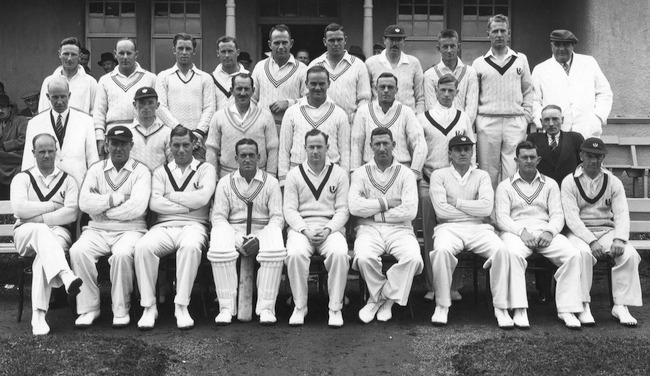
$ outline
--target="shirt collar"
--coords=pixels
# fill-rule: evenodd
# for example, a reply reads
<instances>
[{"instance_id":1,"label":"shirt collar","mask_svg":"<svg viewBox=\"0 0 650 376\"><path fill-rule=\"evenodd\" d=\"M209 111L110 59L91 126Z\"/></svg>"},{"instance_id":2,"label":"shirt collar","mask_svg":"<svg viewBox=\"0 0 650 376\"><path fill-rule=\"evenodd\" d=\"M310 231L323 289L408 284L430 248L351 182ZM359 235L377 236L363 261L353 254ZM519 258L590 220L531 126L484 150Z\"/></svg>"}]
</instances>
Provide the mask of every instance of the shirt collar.
<instances>
[{"instance_id":1,"label":"shirt collar","mask_svg":"<svg viewBox=\"0 0 650 376\"><path fill-rule=\"evenodd\" d=\"M258 167L255 176L254 175L253 180L257 180L261 182L263 182L263 172ZM233 174L233 177L236 179L246 179L240 174L239 167L238 170L237 168Z\"/></svg>"},{"instance_id":2,"label":"shirt collar","mask_svg":"<svg viewBox=\"0 0 650 376\"><path fill-rule=\"evenodd\" d=\"M375 99L372 103L374 107L375 111L379 111L383 114L384 113L382 108L378 101L378 99ZM385 113L387 114L389 113L401 103L396 99L395 99L392 104L388 111Z\"/></svg>"},{"instance_id":3,"label":"shirt collar","mask_svg":"<svg viewBox=\"0 0 650 376\"><path fill-rule=\"evenodd\" d=\"M307 170L307 171L316 176L319 176L325 172L332 163L331 162L329 158L330 157L326 157L325 163L323 168L319 175L314 171L313 171L309 165L308 161L303 162L303 168Z\"/></svg>"},{"instance_id":4,"label":"shirt collar","mask_svg":"<svg viewBox=\"0 0 650 376\"><path fill-rule=\"evenodd\" d=\"M136 115L132 124L132 128L134 128L139 127L148 131L149 133L163 126L165 126L160 119L156 116L154 120L154 121L149 128L146 128L140 124L139 119Z\"/></svg>"},{"instance_id":5,"label":"shirt collar","mask_svg":"<svg viewBox=\"0 0 650 376\"><path fill-rule=\"evenodd\" d=\"M452 172L457 178L462 179L466 179L475 168L476 170L476 167L474 165L470 164L470 165L467 172L462 176L460 174L456 169L453 164L454 163L450 161L450 167Z\"/></svg>"},{"instance_id":6,"label":"shirt collar","mask_svg":"<svg viewBox=\"0 0 650 376\"><path fill-rule=\"evenodd\" d=\"M518 170L513 176L513 182L518 181L516 180L521 180L524 182L525 182L528 184L520 175ZM531 184L536 181L535 180L539 179L540 181L544 180L542 178L542 176L539 171L537 171L535 176L531 183Z\"/></svg>"},{"instance_id":7,"label":"shirt collar","mask_svg":"<svg viewBox=\"0 0 650 376\"><path fill-rule=\"evenodd\" d=\"M215 74L215 75L219 73L220 74L226 75L230 77L234 76L241 73L249 73L249 71L245 69L241 63L237 63L239 68L238 71L231 73L226 72L223 68L223 64L220 63L215 69L213 73Z\"/></svg>"},{"instance_id":8,"label":"shirt collar","mask_svg":"<svg viewBox=\"0 0 650 376\"><path fill-rule=\"evenodd\" d=\"M138 64L140 63L135 62L135 70L130 74L132 75L127 76L121 73L118 66L112 71L109 73L112 77L118 75L122 77L128 78L132 77L135 73L140 72L145 73L145 70Z\"/></svg>"},{"instance_id":9,"label":"shirt collar","mask_svg":"<svg viewBox=\"0 0 650 376\"><path fill-rule=\"evenodd\" d=\"M391 165L384 170L384 172L393 168L398 165L401 165L397 160L393 154L393 161ZM376 169L379 169L374 158L374 156L368 163L368 164Z\"/></svg>"},{"instance_id":10,"label":"shirt collar","mask_svg":"<svg viewBox=\"0 0 650 376\"><path fill-rule=\"evenodd\" d=\"M459 57L457 57L457 65L456 69L458 69L460 67L466 66L465 65ZM449 69L444 63L441 57L441 61L438 64L438 68L441 69Z\"/></svg>"},{"instance_id":11,"label":"shirt collar","mask_svg":"<svg viewBox=\"0 0 650 376\"><path fill-rule=\"evenodd\" d=\"M188 71L189 74L189 71L194 71L194 73L197 73L197 70L195 64L192 64L192 65ZM177 62L174 66L175 68L174 72L179 71L181 71L180 66L179 68L178 64Z\"/></svg>"},{"instance_id":12,"label":"shirt collar","mask_svg":"<svg viewBox=\"0 0 650 376\"><path fill-rule=\"evenodd\" d=\"M44 182L47 177L43 175L39 168L36 165L34 169L35 170L37 177L41 178ZM53 178L57 177L61 171L58 167L55 166L52 173L49 175L48 176L48 177Z\"/></svg>"},{"instance_id":13,"label":"shirt collar","mask_svg":"<svg viewBox=\"0 0 650 376\"><path fill-rule=\"evenodd\" d=\"M390 62L388 61L387 54L388 52L389 51L385 50L377 56L380 56L378 57L380 61L380 62L390 65ZM406 55L402 50L400 53L400 58L397 65L405 64L409 64L409 60Z\"/></svg>"},{"instance_id":14,"label":"shirt collar","mask_svg":"<svg viewBox=\"0 0 650 376\"><path fill-rule=\"evenodd\" d=\"M562 133L561 130L556 136L555 134L555 139L558 144ZM550 142L552 138L552 136L547 133L546 133L548 141Z\"/></svg>"},{"instance_id":15,"label":"shirt collar","mask_svg":"<svg viewBox=\"0 0 650 376\"><path fill-rule=\"evenodd\" d=\"M51 109L51 113L55 120L55 122L59 115L63 116L62 117L62 121L65 121L65 118L66 120L70 111L70 110L69 106L64 112L60 113L60 114L53 109Z\"/></svg>"},{"instance_id":16,"label":"shirt collar","mask_svg":"<svg viewBox=\"0 0 650 376\"><path fill-rule=\"evenodd\" d=\"M133 172L133 159L134 158L130 157L129 158L124 165L122 169L125 169L131 172ZM106 159L106 165L103 170L108 171L112 169L116 169L113 164L111 159L110 156Z\"/></svg>"},{"instance_id":17,"label":"shirt collar","mask_svg":"<svg viewBox=\"0 0 650 376\"><path fill-rule=\"evenodd\" d=\"M516 52L508 47L506 47L507 49L505 56L504 55L504 60L510 56L516 56L518 55L517 52ZM493 53L492 48L490 48L486 54L483 56L486 57L486 58L491 56L495 58L496 60L496 56Z\"/></svg>"},{"instance_id":18,"label":"shirt collar","mask_svg":"<svg viewBox=\"0 0 650 376\"><path fill-rule=\"evenodd\" d=\"M73 79L78 76L85 76L87 75L85 72L84 68L79 64L77 68L77 72L75 74L71 79ZM54 73L56 74L58 73L59 75L67 80L67 78L63 73L63 66L61 65L56 69Z\"/></svg>"},{"instance_id":19,"label":"shirt collar","mask_svg":"<svg viewBox=\"0 0 650 376\"><path fill-rule=\"evenodd\" d=\"M446 107L441 104L436 100L436 101L433 108L432 109L437 111L440 112L447 112L455 109L454 108L453 102L451 107Z\"/></svg>"},{"instance_id":20,"label":"shirt collar","mask_svg":"<svg viewBox=\"0 0 650 376\"><path fill-rule=\"evenodd\" d=\"M590 179L584 172L583 164L580 164L576 169L573 175L576 177L576 178L581 176L582 175ZM598 176L594 179L591 180L596 180L602 177L604 173L608 173L610 172L601 166L601 170Z\"/></svg>"},{"instance_id":21,"label":"shirt collar","mask_svg":"<svg viewBox=\"0 0 650 376\"><path fill-rule=\"evenodd\" d=\"M319 107L315 107L309 104L307 96L309 94L307 94L300 99L300 106L307 106L307 107L315 109L319 109L323 107L326 103L333 103L330 99L329 95L328 97L327 95L325 102Z\"/></svg>"},{"instance_id":22,"label":"shirt collar","mask_svg":"<svg viewBox=\"0 0 650 376\"><path fill-rule=\"evenodd\" d=\"M291 64L296 65L296 61L294 56L292 55L294 54L290 54L290 56L288 60L282 67L286 66L287 64ZM270 63L275 65L276 67L281 68L273 58L272 54L270 57L269 55Z\"/></svg>"},{"instance_id":23,"label":"shirt collar","mask_svg":"<svg viewBox=\"0 0 650 376\"><path fill-rule=\"evenodd\" d=\"M198 166L200 163L201 162L194 158L192 158L192 160L189 164L190 169L197 171ZM172 161L168 163L168 166L171 171L175 170L175 169L179 168L174 159Z\"/></svg>"}]
</instances>

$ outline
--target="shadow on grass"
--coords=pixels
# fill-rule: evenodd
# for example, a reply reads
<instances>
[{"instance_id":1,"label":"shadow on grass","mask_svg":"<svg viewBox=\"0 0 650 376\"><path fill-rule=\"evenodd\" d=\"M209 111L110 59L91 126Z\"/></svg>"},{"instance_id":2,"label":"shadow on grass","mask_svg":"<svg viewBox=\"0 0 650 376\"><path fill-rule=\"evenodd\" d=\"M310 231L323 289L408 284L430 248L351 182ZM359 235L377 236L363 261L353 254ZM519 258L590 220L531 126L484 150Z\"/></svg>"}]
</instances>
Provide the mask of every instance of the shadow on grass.
<instances>
[{"instance_id":1,"label":"shadow on grass","mask_svg":"<svg viewBox=\"0 0 650 376\"><path fill-rule=\"evenodd\" d=\"M66 335L46 336L45 338L27 337L16 337L0 338L0 374L7 375L134 375L143 376L164 374L173 354L170 350L146 343L138 339L122 337L77 333Z\"/></svg>"},{"instance_id":2,"label":"shadow on grass","mask_svg":"<svg viewBox=\"0 0 650 376\"><path fill-rule=\"evenodd\" d=\"M454 369L461 375L618 375L647 375L650 370L650 340L643 338L566 338L550 336L536 336L532 337L488 339L462 346L457 354L452 357Z\"/></svg>"}]
</instances>

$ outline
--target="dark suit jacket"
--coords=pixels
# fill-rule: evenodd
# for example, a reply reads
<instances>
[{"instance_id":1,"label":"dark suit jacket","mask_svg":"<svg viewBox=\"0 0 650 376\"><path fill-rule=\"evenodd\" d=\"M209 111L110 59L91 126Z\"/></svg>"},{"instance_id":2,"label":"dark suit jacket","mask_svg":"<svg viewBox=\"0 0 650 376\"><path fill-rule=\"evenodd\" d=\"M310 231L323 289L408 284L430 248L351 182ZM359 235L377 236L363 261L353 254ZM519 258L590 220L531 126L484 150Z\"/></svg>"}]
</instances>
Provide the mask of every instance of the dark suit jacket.
<instances>
[{"instance_id":1,"label":"dark suit jacket","mask_svg":"<svg viewBox=\"0 0 650 376\"><path fill-rule=\"evenodd\" d=\"M560 155L557 164L553 163L552 157L547 135L545 132L529 133L526 140L534 143L537 147L541 160L538 166L539 172L554 179L560 186L563 178L574 171L581 162L579 154L581 145L584 140L583 136L579 133L575 132L561 132L559 145L560 151Z\"/></svg>"}]
</instances>

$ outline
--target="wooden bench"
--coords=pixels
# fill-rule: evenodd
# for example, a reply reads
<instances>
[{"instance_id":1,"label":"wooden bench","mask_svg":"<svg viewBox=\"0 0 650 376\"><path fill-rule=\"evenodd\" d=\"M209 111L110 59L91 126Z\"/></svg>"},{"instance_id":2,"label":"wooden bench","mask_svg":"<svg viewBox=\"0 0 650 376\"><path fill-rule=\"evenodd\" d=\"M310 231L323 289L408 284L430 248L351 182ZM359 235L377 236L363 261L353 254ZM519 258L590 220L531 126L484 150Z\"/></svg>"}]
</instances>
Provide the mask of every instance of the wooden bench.
<instances>
[{"instance_id":1,"label":"wooden bench","mask_svg":"<svg viewBox=\"0 0 650 376\"><path fill-rule=\"evenodd\" d=\"M650 233L650 199L644 198L627 198L630 215L630 233ZM631 244L639 251L646 251L650 250L650 240L631 240Z\"/></svg>"},{"instance_id":2,"label":"wooden bench","mask_svg":"<svg viewBox=\"0 0 650 376\"><path fill-rule=\"evenodd\" d=\"M639 179L643 178L643 198L648 198L648 177L650 166L643 166L639 165L638 159L637 147L650 147L650 137L621 137L609 135L607 136L602 136L602 139L605 144L609 146L617 146L629 148L629 152L631 164L615 165L605 165L604 167L612 171L615 175L620 176L624 171L633 180L633 197L637 196L637 188Z\"/></svg>"}]
</instances>

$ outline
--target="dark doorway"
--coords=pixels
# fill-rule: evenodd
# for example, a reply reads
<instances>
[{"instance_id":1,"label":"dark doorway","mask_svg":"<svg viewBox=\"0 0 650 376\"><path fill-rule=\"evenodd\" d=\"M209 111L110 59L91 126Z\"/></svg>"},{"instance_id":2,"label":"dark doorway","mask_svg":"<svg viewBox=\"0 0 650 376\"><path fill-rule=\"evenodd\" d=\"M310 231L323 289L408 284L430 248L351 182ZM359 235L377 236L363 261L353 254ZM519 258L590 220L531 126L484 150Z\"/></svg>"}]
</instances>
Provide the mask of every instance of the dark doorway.
<instances>
[{"instance_id":1,"label":"dark doorway","mask_svg":"<svg viewBox=\"0 0 650 376\"><path fill-rule=\"evenodd\" d=\"M324 53L326 49L322 41L326 24L320 25L303 25L298 24L294 25L287 25L290 29L294 44L290 52L295 56L296 52L301 49L306 49L309 53L311 61L312 60ZM275 25L261 25L261 36L263 56L259 59L267 58L264 53L271 51L268 45L268 38L270 30Z\"/></svg>"}]
</instances>

